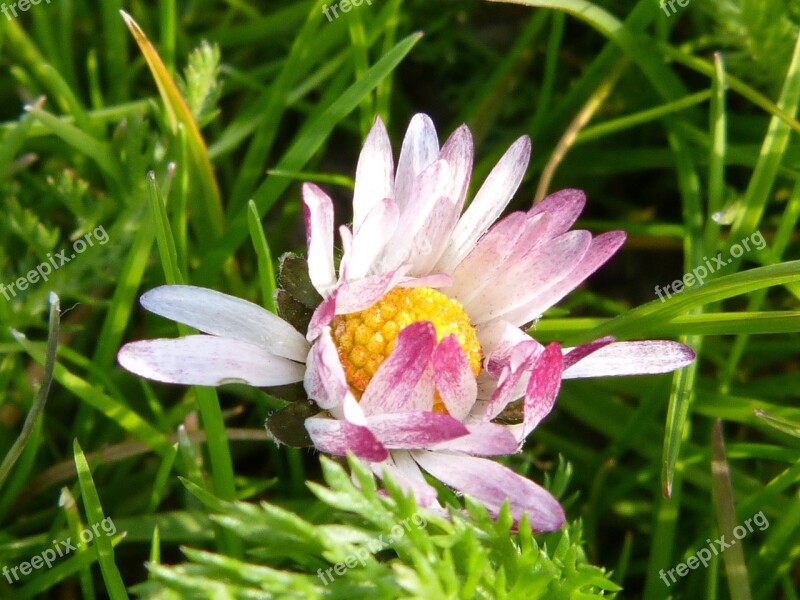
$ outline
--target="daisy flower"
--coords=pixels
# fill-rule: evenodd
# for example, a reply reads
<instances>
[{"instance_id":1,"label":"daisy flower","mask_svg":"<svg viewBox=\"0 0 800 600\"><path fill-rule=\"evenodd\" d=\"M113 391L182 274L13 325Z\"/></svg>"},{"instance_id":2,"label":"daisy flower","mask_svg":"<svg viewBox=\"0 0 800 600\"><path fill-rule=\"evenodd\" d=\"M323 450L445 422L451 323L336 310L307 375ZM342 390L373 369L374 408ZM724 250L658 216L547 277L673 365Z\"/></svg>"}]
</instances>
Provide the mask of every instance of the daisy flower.
<instances>
[{"instance_id":1,"label":"daisy flower","mask_svg":"<svg viewBox=\"0 0 800 600\"><path fill-rule=\"evenodd\" d=\"M278 317L246 301L192 286L165 286L146 293L141 300L146 309L211 334L130 343L120 350L119 364L140 375L165 382L208 385L239 381L262 387L303 380L306 392L322 412L305 420L305 427L316 449L336 456L351 452L369 463L378 477L388 473L424 506L438 508L437 494L422 472L480 501L495 515L507 500L516 521L526 513L534 531L553 531L563 524L564 510L548 491L488 457L515 453L553 406L563 378L665 373L689 364L695 356L687 346L671 341L618 342L606 337L575 348L541 345L520 328L534 321L601 266L622 244L626 235L619 230L593 237L587 230L569 230L584 207L585 195L576 189L553 193L528 211L514 212L498 220L522 181L530 156L530 139L522 136L502 156L464 212L473 159L472 138L466 125L457 129L440 148L433 122L421 113L411 119L395 169L390 141L383 123L378 118L365 143L356 168L352 226L338 228L343 252L337 273L334 258L334 212L332 199L313 183L302 186L308 250L308 276L322 299L314 311L304 337ZM519 400L519 423L507 424L496 419Z\"/></svg>"}]
</instances>

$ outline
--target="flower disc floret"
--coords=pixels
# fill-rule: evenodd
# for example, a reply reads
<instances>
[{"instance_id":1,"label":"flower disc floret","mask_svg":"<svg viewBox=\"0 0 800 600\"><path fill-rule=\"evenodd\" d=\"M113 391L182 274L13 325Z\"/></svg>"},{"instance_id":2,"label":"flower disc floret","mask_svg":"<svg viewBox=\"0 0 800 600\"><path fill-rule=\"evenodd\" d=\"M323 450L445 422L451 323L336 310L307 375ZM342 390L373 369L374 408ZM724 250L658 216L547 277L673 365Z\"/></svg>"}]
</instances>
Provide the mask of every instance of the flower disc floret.
<instances>
[{"instance_id":1,"label":"flower disc floret","mask_svg":"<svg viewBox=\"0 0 800 600\"><path fill-rule=\"evenodd\" d=\"M359 312L336 316L332 323L332 335L349 385L356 398L360 398L372 377L393 349L398 333L407 326L417 321L430 321L436 329L437 343L450 334L454 334L466 356L475 376L480 373L482 354L476 331L461 304L434 289L426 287L410 288L395 288L370 307Z\"/></svg>"}]
</instances>

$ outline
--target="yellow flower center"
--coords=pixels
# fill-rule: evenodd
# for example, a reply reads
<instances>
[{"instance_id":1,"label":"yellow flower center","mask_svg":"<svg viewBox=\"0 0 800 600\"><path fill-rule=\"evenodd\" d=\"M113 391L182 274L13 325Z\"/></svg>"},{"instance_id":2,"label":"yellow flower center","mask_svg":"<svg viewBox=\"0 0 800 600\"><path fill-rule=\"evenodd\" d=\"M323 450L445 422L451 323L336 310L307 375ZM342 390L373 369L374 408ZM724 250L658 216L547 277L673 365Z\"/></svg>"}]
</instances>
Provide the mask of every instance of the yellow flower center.
<instances>
[{"instance_id":1,"label":"yellow flower center","mask_svg":"<svg viewBox=\"0 0 800 600\"><path fill-rule=\"evenodd\" d=\"M437 343L450 334L454 334L465 354L476 378L481 368L482 354L476 331L461 304L434 289L425 287L398 288L392 290L370 307L360 312L336 316L332 323L332 334L349 385L355 397L359 399L378 368L391 352L398 334L403 328L417 321L430 321L436 329ZM434 409L444 410L437 391Z\"/></svg>"}]
</instances>

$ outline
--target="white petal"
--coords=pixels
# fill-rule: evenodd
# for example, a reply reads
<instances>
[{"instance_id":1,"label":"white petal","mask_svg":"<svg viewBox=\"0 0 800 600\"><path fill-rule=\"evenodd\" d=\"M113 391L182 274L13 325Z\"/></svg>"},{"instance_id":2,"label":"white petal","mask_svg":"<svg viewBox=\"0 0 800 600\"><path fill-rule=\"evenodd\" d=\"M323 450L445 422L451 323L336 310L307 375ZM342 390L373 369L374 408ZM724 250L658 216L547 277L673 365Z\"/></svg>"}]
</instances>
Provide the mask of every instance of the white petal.
<instances>
[{"instance_id":1,"label":"white petal","mask_svg":"<svg viewBox=\"0 0 800 600\"><path fill-rule=\"evenodd\" d=\"M395 184L395 200L401 210L407 205L415 178L436 159L439 152L439 148L436 130L434 124L428 116L423 114L416 114L411 120L404 138L398 162Z\"/></svg>"},{"instance_id":2,"label":"white petal","mask_svg":"<svg viewBox=\"0 0 800 600\"><path fill-rule=\"evenodd\" d=\"M124 368L143 377L162 382L189 385L216 386L228 383L244 383L254 386L275 386L301 381L304 375L304 365L271 354L262 347L243 341L209 335L194 335L171 339L158 339L133 342L122 347L118 355L118 361Z\"/></svg>"},{"instance_id":3,"label":"white petal","mask_svg":"<svg viewBox=\"0 0 800 600\"><path fill-rule=\"evenodd\" d=\"M671 341L654 340L650 341L617 342L602 347L565 370L563 374L564 379L577 378L653 374L669 372L690 364L695 358L694 352L686 345ZM564 348L565 353L573 349Z\"/></svg>"},{"instance_id":4,"label":"white petal","mask_svg":"<svg viewBox=\"0 0 800 600\"><path fill-rule=\"evenodd\" d=\"M206 288L182 285L168 285L149 290L141 296L140 302L148 311L195 328L205 333L248 342L260 346L272 354L298 361L304 361L310 347L298 331L277 316L256 304Z\"/></svg>"},{"instance_id":5,"label":"white petal","mask_svg":"<svg viewBox=\"0 0 800 600\"><path fill-rule=\"evenodd\" d=\"M347 276L350 281L362 278L367 275L382 274L390 269L384 269L378 258L384 249L386 244L396 231L400 214L397 206L393 200L386 198L377 203L368 214L354 234L351 257L348 264Z\"/></svg>"},{"instance_id":6,"label":"white petal","mask_svg":"<svg viewBox=\"0 0 800 600\"><path fill-rule=\"evenodd\" d=\"M353 201L353 223L354 229L358 229L372 208L380 201L394 196L394 169L391 145L386 129L380 118L377 118L365 142L359 157L356 173Z\"/></svg>"},{"instance_id":7,"label":"white petal","mask_svg":"<svg viewBox=\"0 0 800 600\"><path fill-rule=\"evenodd\" d=\"M453 231L448 247L436 266L439 271L450 272L470 252L480 238L499 217L520 185L530 158L531 142L527 136L522 136L510 147L490 173Z\"/></svg>"}]
</instances>

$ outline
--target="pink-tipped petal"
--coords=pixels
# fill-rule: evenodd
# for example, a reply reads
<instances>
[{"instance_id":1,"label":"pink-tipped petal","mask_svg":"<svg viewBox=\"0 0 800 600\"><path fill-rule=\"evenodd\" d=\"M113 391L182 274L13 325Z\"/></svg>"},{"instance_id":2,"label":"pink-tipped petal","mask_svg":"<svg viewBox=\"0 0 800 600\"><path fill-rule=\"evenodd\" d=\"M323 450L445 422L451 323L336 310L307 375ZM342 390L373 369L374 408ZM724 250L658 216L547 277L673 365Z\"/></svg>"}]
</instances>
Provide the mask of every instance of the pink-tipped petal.
<instances>
[{"instance_id":1,"label":"pink-tipped petal","mask_svg":"<svg viewBox=\"0 0 800 600\"><path fill-rule=\"evenodd\" d=\"M496 456L516 453L519 447L519 442L516 436L505 426L493 423L476 423L467 425L469 432L466 436L432 446L430 450L438 452L451 452L471 455L486 456Z\"/></svg>"},{"instance_id":2,"label":"pink-tipped petal","mask_svg":"<svg viewBox=\"0 0 800 600\"><path fill-rule=\"evenodd\" d=\"M342 255L339 266L339 273L338 284L341 284L350 280L349 269L350 262L353 257L353 251L354 237L350 228L345 225L341 225L339 228L339 232L342 246Z\"/></svg>"},{"instance_id":3,"label":"pink-tipped petal","mask_svg":"<svg viewBox=\"0 0 800 600\"><path fill-rule=\"evenodd\" d=\"M368 416L379 414L420 410L417 406L412 405L415 389L420 381L431 359L436 339L435 327L429 321L418 321L407 326L398 333L393 350L380 366L368 385L361 399L361 407Z\"/></svg>"},{"instance_id":4,"label":"pink-tipped petal","mask_svg":"<svg viewBox=\"0 0 800 600\"><path fill-rule=\"evenodd\" d=\"M545 489L492 460L467 456L448 455L423 451L419 451L411 454L424 470L450 487L469 495L483 503L492 513L497 514L505 501L509 501L512 515L517 522L527 513L533 530L539 532L555 531L560 528L565 519L564 511L556 499Z\"/></svg>"},{"instance_id":5,"label":"pink-tipped petal","mask_svg":"<svg viewBox=\"0 0 800 600\"><path fill-rule=\"evenodd\" d=\"M263 348L244 341L210 335L192 335L173 339L158 339L138 341L127 344L120 349L117 357L119 364L129 371L146 378L161 382L187 385L218 386L227 383L244 383L254 386L273 386L302 381L304 374L304 365L273 355Z\"/></svg>"},{"instance_id":6,"label":"pink-tipped petal","mask_svg":"<svg viewBox=\"0 0 800 600\"><path fill-rule=\"evenodd\" d=\"M368 214L377 203L386 198L392 198L394 194L394 168L391 144L384 124L378 116L362 148L357 166L353 199L353 224L355 231L359 228Z\"/></svg>"},{"instance_id":7,"label":"pink-tipped petal","mask_svg":"<svg viewBox=\"0 0 800 600\"><path fill-rule=\"evenodd\" d=\"M329 327L325 327L309 353L305 371L304 386L309 398L313 399L321 408L328 410L342 404L349 391L346 377L333 341Z\"/></svg>"},{"instance_id":8,"label":"pink-tipped petal","mask_svg":"<svg viewBox=\"0 0 800 600\"><path fill-rule=\"evenodd\" d=\"M520 185L530 158L531 148L530 138L523 136L510 147L490 173L454 229L447 248L437 264L437 269L447 272L452 271L469 252L473 249L480 238L499 217Z\"/></svg>"},{"instance_id":9,"label":"pink-tipped petal","mask_svg":"<svg viewBox=\"0 0 800 600\"><path fill-rule=\"evenodd\" d=\"M551 236L553 237L567 231L575 222L585 206L586 196L582 190L574 189L565 189L550 194L543 199L530 210L531 214L538 214L546 212L552 216L551 225Z\"/></svg>"},{"instance_id":10,"label":"pink-tipped petal","mask_svg":"<svg viewBox=\"0 0 800 600\"><path fill-rule=\"evenodd\" d=\"M402 211L407 206L415 178L435 160L439 152L438 138L435 127L431 119L426 115L418 113L411 120L404 138L398 161L395 183L395 200Z\"/></svg>"},{"instance_id":11,"label":"pink-tipped petal","mask_svg":"<svg viewBox=\"0 0 800 600\"><path fill-rule=\"evenodd\" d=\"M321 452L336 455L346 455L348 451L353 453L358 457L368 461L380 462L386 459L389 455L388 451L375 437L368 428L342 420L320 417L310 417L303 422L315 447Z\"/></svg>"},{"instance_id":12,"label":"pink-tipped petal","mask_svg":"<svg viewBox=\"0 0 800 600\"><path fill-rule=\"evenodd\" d=\"M367 417L367 423L370 430L385 447L391 450L406 450L427 448L434 444L451 440L467 435L469 431L465 425L451 416L434 412L425 411L423 412L409 412L374 415Z\"/></svg>"},{"instance_id":13,"label":"pink-tipped petal","mask_svg":"<svg viewBox=\"0 0 800 600\"><path fill-rule=\"evenodd\" d=\"M303 362L310 346L293 327L272 313L253 303L206 288L184 285L165 285L145 292L140 299L141 304L149 311L212 335L245 341L259 346L276 355Z\"/></svg>"},{"instance_id":14,"label":"pink-tipped petal","mask_svg":"<svg viewBox=\"0 0 800 600\"><path fill-rule=\"evenodd\" d=\"M433 355L433 372L435 384L442 400L450 415L461 421L468 415L477 397L477 381L468 360L455 335L451 334L443 339L436 348Z\"/></svg>"},{"instance_id":15,"label":"pink-tipped petal","mask_svg":"<svg viewBox=\"0 0 800 600\"><path fill-rule=\"evenodd\" d=\"M527 219L526 213L516 212L511 214L491 227L486 234L463 260L459 262L452 273L453 283L447 293L460 301L475 292L475 287L481 287L490 280L490 274L495 272L502 265L506 258L512 251L520 235L524 231Z\"/></svg>"},{"instance_id":16,"label":"pink-tipped petal","mask_svg":"<svg viewBox=\"0 0 800 600\"><path fill-rule=\"evenodd\" d=\"M541 294L541 290L548 288L556 284L570 273L563 266L578 263L586 253L591 242L591 236L588 231L574 230L563 234L541 247L540 251L529 254L517 261L512 262L496 279L491 285L487 285L477 296L463 302L465 308L475 323L479 325L500 317L510 310L526 304L532 296Z\"/></svg>"},{"instance_id":17,"label":"pink-tipped petal","mask_svg":"<svg viewBox=\"0 0 800 600\"><path fill-rule=\"evenodd\" d=\"M529 434L553 408L560 387L563 365L563 361L561 349L557 343L553 342L547 346L537 359L533 366L532 373L527 386L524 404L524 417L520 440L524 440Z\"/></svg>"},{"instance_id":18,"label":"pink-tipped petal","mask_svg":"<svg viewBox=\"0 0 800 600\"><path fill-rule=\"evenodd\" d=\"M654 374L673 371L689 364L695 359L695 354L688 346L674 341L653 340L649 341L617 342L600 348L564 371L563 378L567 379L574 378Z\"/></svg>"},{"instance_id":19,"label":"pink-tipped petal","mask_svg":"<svg viewBox=\"0 0 800 600\"><path fill-rule=\"evenodd\" d=\"M305 183L302 188L303 208L306 230L309 275L313 285L323 296L327 296L336 281L333 256L333 242L334 214L332 200L317 186L311 183Z\"/></svg>"},{"instance_id":20,"label":"pink-tipped petal","mask_svg":"<svg viewBox=\"0 0 800 600\"><path fill-rule=\"evenodd\" d=\"M540 290L523 305L504 313L501 317L515 325L520 326L535 319L573 290L608 260L623 244L626 236L624 232L611 230L594 238L583 257L574 269L568 272L566 276L552 286Z\"/></svg>"}]
</instances>

